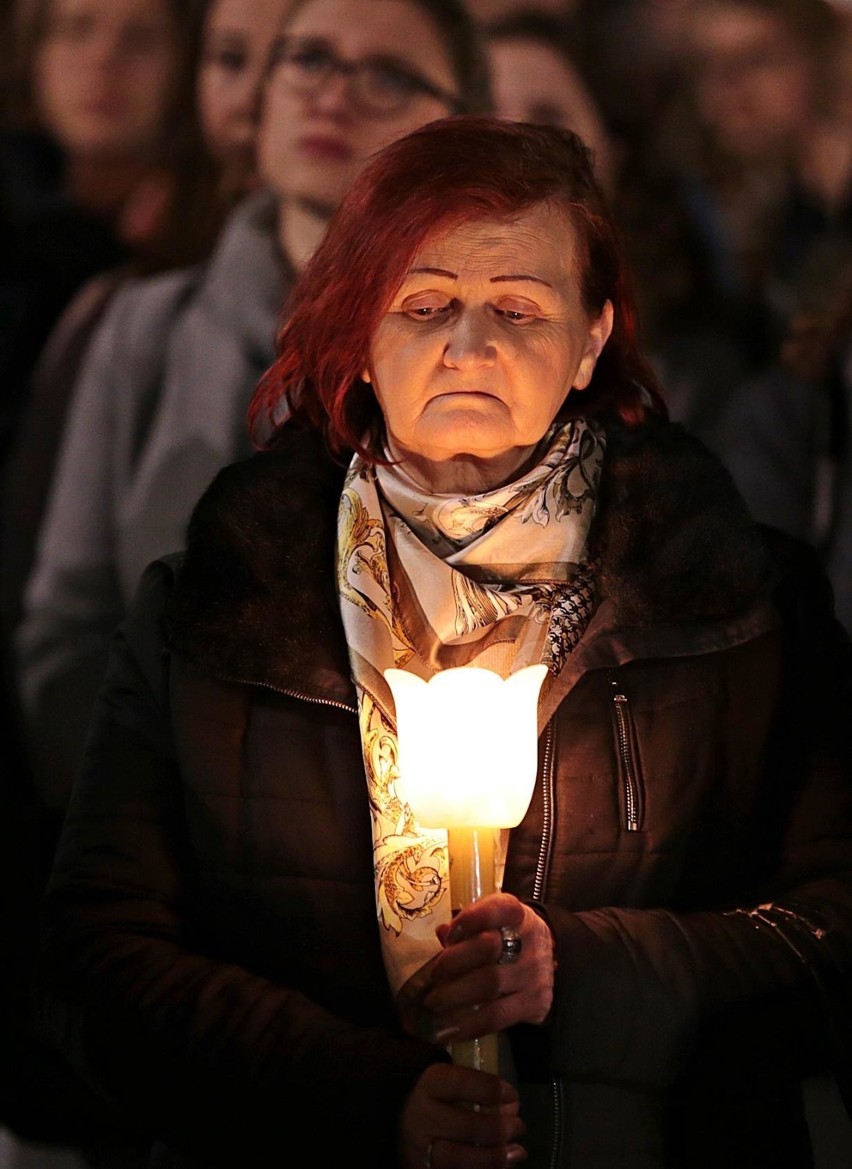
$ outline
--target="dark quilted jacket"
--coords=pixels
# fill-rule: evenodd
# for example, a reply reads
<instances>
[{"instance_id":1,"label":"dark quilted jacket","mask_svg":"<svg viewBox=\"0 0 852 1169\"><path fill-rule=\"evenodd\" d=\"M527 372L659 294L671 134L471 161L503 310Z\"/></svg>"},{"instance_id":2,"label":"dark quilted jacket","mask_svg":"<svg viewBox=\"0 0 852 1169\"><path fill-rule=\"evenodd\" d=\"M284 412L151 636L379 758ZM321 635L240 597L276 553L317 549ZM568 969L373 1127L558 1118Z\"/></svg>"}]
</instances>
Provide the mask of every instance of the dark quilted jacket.
<instances>
[{"instance_id":1,"label":"dark quilted jacket","mask_svg":"<svg viewBox=\"0 0 852 1169\"><path fill-rule=\"evenodd\" d=\"M558 961L553 1019L511 1035L534 1166L594 1169L808 1166L810 1157L798 1086L801 1076L829 1066L846 1075L852 971L852 781L846 722L850 708L850 645L832 620L825 585L808 550L750 522L721 465L676 426L656 422L630 431L612 422L594 542L603 599L582 641L543 697L540 774L527 817L512 834L504 887L537 904L555 932ZM156 562L144 577L133 612L120 631L63 835L47 905L39 992L46 1028L70 1058L159 1142L161 1165L286 1166L296 1145L311 1150L305 1163L330 1169L355 1159L393 1169L397 1110L421 1069L445 1053L401 1034L384 980L375 912L369 818L355 703L335 593L335 517L343 473L312 435L293 434L281 446L221 472L195 511L185 558Z\"/></svg>"}]
</instances>

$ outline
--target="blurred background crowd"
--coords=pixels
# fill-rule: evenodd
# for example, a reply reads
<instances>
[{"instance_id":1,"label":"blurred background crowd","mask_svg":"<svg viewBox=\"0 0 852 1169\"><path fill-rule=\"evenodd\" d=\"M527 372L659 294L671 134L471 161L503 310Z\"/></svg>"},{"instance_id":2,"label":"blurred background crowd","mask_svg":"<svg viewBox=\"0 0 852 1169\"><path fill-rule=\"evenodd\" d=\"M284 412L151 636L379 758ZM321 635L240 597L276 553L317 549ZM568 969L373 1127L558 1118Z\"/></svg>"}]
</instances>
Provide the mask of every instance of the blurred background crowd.
<instances>
[{"instance_id":1,"label":"blurred background crowd","mask_svg":"<svg viewBox=\"0 0 852 1169\"><path fill-rule=\"evenodd\" d=\"M38 907L110 638L147 560L179 548L190 507L219 466L249 452L244 413L256 380L272 359L279 307L354 173L372 151L406 129L405 101L423 79L389 62L402 0L104 0L0 0L0 635L4 760L0 791L3 982L0 992L0 1167L56 1165L132 1168L145 1163L134 1137L39 1044L27 1015L26 986L37 934ZM852 631L852 3L833 0L467 0L468 16L480 30L481 62L453 62L470 83L467 105L508 118L564 125L585 139L621 226L638 296L640 335L667 391L670 412L723 457L755 514L814 543L828 568L842 621Z\"/></svg>"}]
</instances>

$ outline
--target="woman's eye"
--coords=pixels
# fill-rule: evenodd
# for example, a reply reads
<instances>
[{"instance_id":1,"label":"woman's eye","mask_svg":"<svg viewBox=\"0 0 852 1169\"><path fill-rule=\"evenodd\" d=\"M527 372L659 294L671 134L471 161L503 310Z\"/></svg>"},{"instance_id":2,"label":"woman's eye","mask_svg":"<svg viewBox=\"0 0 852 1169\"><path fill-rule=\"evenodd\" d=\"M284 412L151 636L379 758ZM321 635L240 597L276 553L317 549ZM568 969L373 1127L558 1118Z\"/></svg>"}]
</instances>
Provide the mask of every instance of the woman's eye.
<instances>
[{"instance_id":1,"label":"woman's eye","mask_svg":"<svg viewBox=\"0 0 852 1169\"><path fill-rule=\"evenodd\" d=\"M58 14L50 19L45 31L46 36L58 39L80 41L84 40L91 36L96 25L93 17L83 14Z\"/></svg>"},{"instance_id":2,"label":"woman's eye","mask_svg":"<svg viewBox=\"0 0 852 1169\"><path fill-rule=\"evenodd\" d=\"M408 73L389 64L372 64L364 67L364 76L366 86L371 93L380 94L396 97L408 97L422 91L422 84L419 79Z\"/></svg>"},{"instance_id":3,"label":"woman's eye","mask_svg":"<svg viewBox=\"0 0 852 1169\"><path fill-rule=\"evenodd\" d=\"M403 312L412 319L421 320L434 319L448 312L451 306L449 302L432 300L419 302L410 302L403 305Z\"/></svg>"},{"instance_id":4,"label":"woman's eye","mask_svg":"<svg viewBox=\"0 0 852 1169\"><path fill-rule=\"evenodd\" d=\"M307 47L292 50L286 58L292 70L305 75L325 75L335 64L334 57L327 51L318 47Z\"/></svg>"},{"instance_id":5,"label":"woman's eye","mask_svg":"<svg viewBox=\"0 0 852 1169\"><path fill-rule=\"evenodd\" d=\"M527 309L519 309L503 307L498 307L496 310L500 316L514 323L524 323L535 318L535 313Z\"/></svg>"},{"instance_id":6,"label":"woman's eye","mask_svg":"<svg viewBox=\"0 0 852 1169\"><path fill-rule=\"evenodd\" d=\"M217 66L229 72L237 73L243 70L246 64L246 53L236 49L214 49L209 52L207 59L209 64Z\"/></svg>"}]
</instances>

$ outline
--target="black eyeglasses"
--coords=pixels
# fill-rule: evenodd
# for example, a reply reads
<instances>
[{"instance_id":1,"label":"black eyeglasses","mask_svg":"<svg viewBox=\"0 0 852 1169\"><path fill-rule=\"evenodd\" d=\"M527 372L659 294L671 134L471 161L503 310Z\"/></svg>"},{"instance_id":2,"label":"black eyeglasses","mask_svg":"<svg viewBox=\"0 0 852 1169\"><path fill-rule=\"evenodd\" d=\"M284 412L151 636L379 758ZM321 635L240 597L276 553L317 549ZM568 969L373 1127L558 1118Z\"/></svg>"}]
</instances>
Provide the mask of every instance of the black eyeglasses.
<instances>
[{"instance_id":1,"label":"black eyeglasses","mask_svg":"<svg viewBox=\"0 0 852 1169\"><path fill-rule=\"evenodd\" d=\"M346 61L337 56L325 42L282 39L273 50L270 69L296 92L308 94L318 91L337 75L346 76L353 99L367 116L383 117L401 113L420 97L430 96L444 102L454 114L460 112L458 99L394 59L378 56L366 58L360 61Z\"/></svg>"}]
</instances>

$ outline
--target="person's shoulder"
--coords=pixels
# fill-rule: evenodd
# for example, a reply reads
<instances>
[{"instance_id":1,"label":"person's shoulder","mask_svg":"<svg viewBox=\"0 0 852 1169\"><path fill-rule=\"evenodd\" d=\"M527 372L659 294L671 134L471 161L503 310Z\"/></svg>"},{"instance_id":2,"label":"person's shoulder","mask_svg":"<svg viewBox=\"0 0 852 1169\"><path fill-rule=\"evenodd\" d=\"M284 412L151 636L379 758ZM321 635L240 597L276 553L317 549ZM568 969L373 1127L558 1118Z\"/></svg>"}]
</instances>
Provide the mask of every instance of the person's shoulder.
<instances>
[{"instance_id":1,"label":"person's shoulder","mask_svg":"<svg viewBox=\"0 0 852 1169\"><path fill-rule=\"evenodd\" d=\"M689 506L724 510L733 518L746 519L745 504L724 462L710 446L681 422L651 416L640 424L634 425L608 418L605 423L608 478L613 481L614 489L632 494L638 491L677 493L679 507Z\"/></svg>"},{"instance_id":2,"label":"person's shoulder","mask_svg":"<svg viewBox=\"0 0 852 1169\"><path fill-rule=\"evenodd\" d=\"M339 498L346 470L345 462L331 455L320 432L293 426L283 426L269 447L226 466L218 472L196 505L189 527L189 540L208 537L212 531L239 526L251 516L254 530L260 531L277 522L277 518L286 514L293 523L301 516L324 514Z\"/></svg>"},{"instance_id":3,"label":"person's shoulder","mask_svg":"<svg viewBox=\"0 0 852 1169\"><path fill-rule=\"evenodd\" d=\"M335 539L338 507L346 471L344 463L330 455L321 433L286 425L272 447L221 468L195 505L187 527L186 554L180 577L204 580L212 574L237 579L246 575L269 582L293 569L283 562L324 560Z\"/></svg>"},{"instance_id":4,"label":"person's shoulder","mask_svg":"<svg viewBox=\"0 0 852 1169\"><path fill-rule=\"evenodd\" d=\"M127 277L115 291L111 311L114 318L138 319L140 313L145 318L171 313L200 286L206 266L206 261L189 266L148 275Z\"/></svg>"},{"instance_id":5,"label":"person's shoulder","mask_svg":"<svg viewBox=\"0 0 852 1169\"><path fill-rule=\"evenodd\" d=\"M171 642L181 657L212 673L230 672L234 676L250 676L236 666L249 652L253 659L252 675L262 657L265 671L280 674L283 659L265 661L272 645L268 631L283 624L303 632L333 627L337 609L334 560L338 506L347 468L329 454L319 433L291 428L273 447L221 469L200 499L189 521L184 557L179 564L170 619ZM284 657L291 667L298 659L307 668L294 642Z\"/></svg>"},{"instance_id":6,"label":"person's shoulder","mask_svg":"<svg viewBox=\"0 0 852 1169\"><path fill-rule=\"evenodd\" d=\"M730 616L744 612L765 598L770 566L745 503L725 465L704 443L680 424L655 417L636 426L608 420L606 424L606 456L600 486L595 542L604 570L606 590L617 599L623 619L637 624L666 623Z\"/></svg>"},{"instance_id":7,"label":"person's shoulder","mask_svg":"<svg viewBox=\"0 0 852 1169\"><path fill-rule=\"evenodd\" d=\"M132 381L140 371L147 380L150 361L158 362L178 322L182 320L187 307L192 304L203 278L204 264L151 275L126 277L111 293L93 332L91 349L97 369L104 368Z\"/></svg>"}]
</instances>

